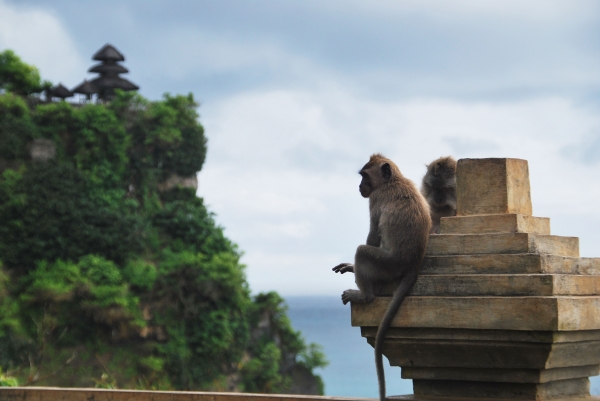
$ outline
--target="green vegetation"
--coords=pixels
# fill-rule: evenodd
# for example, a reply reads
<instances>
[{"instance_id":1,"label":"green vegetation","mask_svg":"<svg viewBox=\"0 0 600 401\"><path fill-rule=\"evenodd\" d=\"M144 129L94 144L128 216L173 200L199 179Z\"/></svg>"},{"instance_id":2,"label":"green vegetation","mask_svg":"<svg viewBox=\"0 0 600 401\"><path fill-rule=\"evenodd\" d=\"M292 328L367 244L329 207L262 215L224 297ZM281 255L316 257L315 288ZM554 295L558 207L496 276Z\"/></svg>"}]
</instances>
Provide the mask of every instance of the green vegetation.
<instances>
[{"instance_id":1,"label":"green vegetation","mask_svg":"<svg viewBox=\"0 0 600 401\"><path fill-rule=\"evenodd\" d=\"M160 101L149 101L135 93L120 93L110 104L73 105L67 102L45 103L33 94L44 88L36 69L24 63L10 51L0 53L0 335L0 385L38 385L115 388L248 391L253 392L323 393L322 381L312 371L327 364L319 346L305 344L299 332L292 329L282 298L272 292L251 297L237 247L226 237L190 183L202 167L206 153L206 141L193 96L166 96Z\"/></svg>"},{"instance_id":2,"label":"green vegetation","mask_svg":"<svg viewBox=\"0 0 600 401\"><path fill-rule=\"evenodd\" d=\"M0 53L0 88L9 91L22 95L26 95L34 93L38 93L52 86L48 81L41 81L38 69L34 67L22 62L18 56L10 49Z\"/></svg>"}]
</instances>

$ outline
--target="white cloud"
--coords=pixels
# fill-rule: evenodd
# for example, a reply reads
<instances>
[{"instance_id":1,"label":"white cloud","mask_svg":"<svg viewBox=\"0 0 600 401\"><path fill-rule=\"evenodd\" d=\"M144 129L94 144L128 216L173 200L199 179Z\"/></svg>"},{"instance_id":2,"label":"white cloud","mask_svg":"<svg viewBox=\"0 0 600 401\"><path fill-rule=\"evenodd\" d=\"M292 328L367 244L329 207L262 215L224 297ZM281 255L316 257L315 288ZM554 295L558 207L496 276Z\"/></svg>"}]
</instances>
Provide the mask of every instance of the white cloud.
<instances>
[{"instance_id":1,"label":"white cloud","mask_svg":"<svg viewBox=\"0 0 600 401\"><path fill-rule=\"evenodd\" d=\"M80 82L87 65L77 52L75 44L56 15L43 9L28 7L22 7L10 5L0 0L0 50L7 49L12 49L21 57L24 62L34 65L40 69L42 79L48 79L56 83L61 82L68 87L74 86Z\"/></svg>"},{"instance_id":2,"label":"white cloud","mask_svg":"<svg viewBox=\"0 0 600 401\"><path fill-rule=\"evenodd\" d=\"M600 123L600 116L561 97L544 97L514 102L469 102L432 98L412 99L404 101L378 102L356 96L351 93L329 88L317 92L299 91L280 91L245 93L206 107L203 112L210 148L207 164L200 176L200 194L218 214L218 221L227 227L227 234L247 252L244 260L249 266L249 280L254 291L272 289L287 294L336 294L353 282L334 274L330 270L335 264L352 260L355 247L364 241L368 228L367 202L358 195L358 170L373 152L381 151L397 162L404 174L418 182L425 170L424 164L442 155L452 154L457 157L515 157L529 160L534 211L537 216L561 216L558 234L566 233L565 216L572 219L582 232L566 234L597 237L591 219L600 220L600 211L596 206L600 200L600 164L589 165L566 158L563 149L586 138ZM308 162L305 167L292 157L296 151ZM586 240L581 242L587 246L582 253L589 255L595 251Z\"/></svg>"},{"instance_id":3,"label":"white cloud","mask_svg":"<svg viewBox=\"0 0 600 401\"><path fill-rule=\"evenodd\" d=\"M195 25L180 25L169 29L152 32L147 42L152 44L144 47L146 59L155 58L155 54L161 54L161 58L151 65L147 65L145 69L158 70L167 77L184 80L199 74L211 76L218 74L224 75L244 71L250 76L268 73L273 76L280 74L299 74L303 71L314 68L310 60L297 54L290 52L273 37L251 37L238 33L234 35L228 35L222 32L214 32L209 29Z\"/></svg>"}]
</instances>

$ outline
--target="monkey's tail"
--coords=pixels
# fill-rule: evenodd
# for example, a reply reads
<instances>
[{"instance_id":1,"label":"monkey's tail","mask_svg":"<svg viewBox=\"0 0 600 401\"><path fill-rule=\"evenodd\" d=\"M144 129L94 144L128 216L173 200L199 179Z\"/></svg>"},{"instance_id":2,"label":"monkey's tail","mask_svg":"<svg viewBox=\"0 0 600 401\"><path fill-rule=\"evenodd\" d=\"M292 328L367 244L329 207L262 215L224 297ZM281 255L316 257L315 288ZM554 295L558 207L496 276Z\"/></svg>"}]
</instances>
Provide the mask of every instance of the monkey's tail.
<instances>
[{"instance_id":1,"label":"monkey's tail","mask_svg":"<svg viewBox=\"0 0 600 401\"><path fill-rule=\"evenodd\" d=\"M391 322L406 296L414 284L417 278L417 274L408 273L402 280L400 284L396 290L383 318L377 332L375 342L375 356L376 366L379 388L379 395L380 401L386 401L386 388L385 379L382 356L382 348L386 333L390 326Z\"/></svg>"}]
</instances>

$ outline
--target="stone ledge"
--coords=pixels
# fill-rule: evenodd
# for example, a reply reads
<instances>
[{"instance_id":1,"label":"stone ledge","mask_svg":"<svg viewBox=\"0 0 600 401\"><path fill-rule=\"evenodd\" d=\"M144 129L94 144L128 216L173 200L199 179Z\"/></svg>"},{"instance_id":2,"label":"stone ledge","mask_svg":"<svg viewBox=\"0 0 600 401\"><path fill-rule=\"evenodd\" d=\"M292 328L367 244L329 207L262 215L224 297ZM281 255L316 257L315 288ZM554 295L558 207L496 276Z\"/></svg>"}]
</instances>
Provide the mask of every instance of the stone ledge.
<instances>
[{"instance_id":1,"label":"stone ledge","mask_svg":"<svg viewBox=\"0 0 600 401\"><path fill-rule=\"evenodd\" d=\"M530 400L551 399L567 397L583 397L589 394L590 383L588 378L576 378L539 384L529 383L505 383L483 382L453 381L431 380L413 380L413 387L415 395L450 396L476 398L484 397L503 398L508 398L522 400Z\"/></svg>"},{"instance_id":2,"label":"stone ledge","mask_svg":"<svg viewBox=\"0 0 600 401\"><path fill-rule=\"evenodd\" d=\"M600 296L584 296L576 297L564 296L542 297L429 297L409 296L404 301L392 322L391 327L451 328L464 329L518 330L553 331L594 330L600 329ZM352 326L378 326L391 298L387 297L378 297L369 304L352 304L351 311Z\"/></svg>"},{"instance_id":3,"label":"stone ledge","mask_svg":"<svg viewBox=\"0 0 600 401\"><path fill-rule=\"evenodd\" d=\"M600 341L600 330L568 331L531 331L509 330L484 330L462 329L428 328L405 328L391 327L386 334L386 339L448 340L465 341L486 341L509 342L540 343L558 343ZM360 328L362 337L375 337L378 327L373 327L365 326Z\"/></svg>"},{"instance_id":4,"label":"stone ledge","mask_svg":"<svg viewBox=\"0 0 600 401\"><path fill-rule=\"evenodd\" d=\"M600 293L600 275L573 275L551 274L522 274L518 275L502 274L443 274L431 275L421 274L409 294L413 296L542 296L565 295L595 295ZM375 293L379 296L391 296L399 282L380 283L375 288Z\"/></svg>"},{"instance_id":5,"label":"stone ledge","mask_svg":"<svg viewBox=\"0 0 600 401\"><path fill-rule=\"evenodd\" d=\"M600 258L578 258L546 254L524 253L516 254L494 254L426 256L421 267L421 274L534 274L538 273L559 274L600 275Z\"/></svg>"},{"instance_id":6,"label":"stone ledge","mask_svg":"<svg viewBox=\"0 0 600 401\"><path fill-rule=\"evenodd\" d=\"M597 365L582 366L548 369L484 369L454 368L435 368L403 367L401 377L405 379L446 380L457 380L499 382L528 383L543 383L574 378L595 376L600 374L600 367Z\"/></svg>"},{"instance_id":7,"label":"stone ledge","mask_svg":"<svg viewBox=\"0 0 600 401\"><path fill-rule=\"evenodd\" d=\"M535 253L573 257L579 257L579 239L575 237L568 237L544 235L537 235L525 233L503 233L499 234L446 234L430 235L426 252L426 256L447 255L494 254Z\"/></svg>"},{"instance_id":8,"label":"stone ledge","mask_svg":"<svg viewBox=\"0 0 600 401\"><path fill-rule=\"evenodd\" d=\"M600 365L600 341L570 342L553 344L545 343L522 343L495 341L470 341L405 339L386 339L382 350L388 359L391 366L430 368L514 369L548 369L596 365ZM374 346L374 338L368 337L368 342Z\"/></svg>"},{"instance_id":9,"label":"stone ledge","mask_svg":"<svg viewBox=\"0 0 600 401\"><path fill-rule=\"evenodd\" d=\"M536 217L520 214L493 214L489 215L460 216L450 217L441 217L440 234L474 234L497 233L513 233L517 232L539 234L546 235L550 235L550 219L545 217Z\"/></svg>"},{"instance_id":10,"label":"stone ledge","mask_svg":"<svg viewBox=\"0 0 600 401\"><path fill-rule=\"evenodd\" d=\"M365 398L294 395L233 393L180 391L150 391L128 390L111 390L87 388L73 388L29 387L25 388L19 387L0 387L0 400L5 401L87 401L91 400L98 401L313 401L350 401L367 400L371 401L375 399Z\"/></svg>"},{"instance_id":11,"label":"stone ledge","mask_svg":"<svg viewBox=\"0 0 600 401\"><path fill-rule=\"evenodd\" d=\"M392 401L514 401L514 399L492 398L479 397L475 398L440 396L412 395L402 395L386 396L387 400ZM552 399L552 401L600 401L600 397L588 395L584 397L565 397Z\"/></svg>"}]
</instances>

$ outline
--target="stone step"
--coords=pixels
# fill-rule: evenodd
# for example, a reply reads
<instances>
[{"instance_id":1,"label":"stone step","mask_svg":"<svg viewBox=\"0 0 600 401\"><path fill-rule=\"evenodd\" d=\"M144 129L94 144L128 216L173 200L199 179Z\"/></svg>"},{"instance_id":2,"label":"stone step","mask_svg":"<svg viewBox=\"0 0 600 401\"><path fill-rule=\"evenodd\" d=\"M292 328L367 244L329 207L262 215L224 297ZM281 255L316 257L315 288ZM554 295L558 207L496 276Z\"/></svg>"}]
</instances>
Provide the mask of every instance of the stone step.
<instances>
[{"instance_id":1,"label":"stone step","mask_svg":"<svg viewBox=\"0 0 600 401\"><path fill-rule=\"evenodd\" d=\"M493 399L487 398L479 398L475 399L473 398L453 397L445 397L441 398L436 396L420 395L409 394L405 395L395 395L387 396L386 399L390 401L460 401L489 401ZM553 401L600 401L600 396L594 396L586 395L584 399L580 396L568 397L561 397L557 399L553 399ZM31 401L28 399L23 399L22 401ZM1 390L7 388L0 388L0 392ZM97 400L100 401L105 401L103 400ZM369 400L372 401L373 399Z\"/></svg>"},{"instance_id":2,"label":"stone step","mask_svg":"<svg viewBox=\"0 0 600 401\"><path fill-rule=\"evenodd\" d=\"M558 399L562 401L566 397L582 397L589 396L590 383L588 378L577 378L538 384L530 383L504 383L432 380L413 380L413 387L414 395L418 397L422 396L467 398L477 400L488 398L498 399L534 400Z\"/></svg>"},{"instance_id":3,"label":"stone step","mask_svg":"<svg viewBox=\"0 0 600 401\"><path fill-rule=\"evenodd\" d=\"M495 342L502 343L506 342L531 343L544 343L553 344L562 343L600 341L600 330L566 331L531 331L509 330L485 330L463 329L431 328L410 328L390 327L386 334L386 339L445 341L454 341L461 342L466 341L489 342ZM368 338L375 338L379 327L365 326L361 328L361 336Z\"/></svg>"},{"instance_id":4,"label":"stone step","mask_svg":"<svg viewBox=\"0 0 600 401\"><path fill-rule=\"evenodd\" d=\"M579 366L548 369L501 369L479 368L458 368L454 367L448 368L420 367L402 366L401 377L405 379L442 380L460 380L473 381L496 382L533 383L545 383L558 380L595 376L600 374L600 365L591 365L587 366Z\"/></svg>"},{"instance_id":5,"label":"stone step","mask_svg":"<svg viewBox=\"0 0 600 401\"><path fill-rule=\"evenodd\" d=\"M446 255L493 254L530 253L550 254L562 256L579 257L579 239L575 237L568 237L522 233L503 233L499 234L446 234L430 235L426 252L427 256Z\"/></svg>"},{"instance_id":6,"label":"stone step","mask_svg":"<svg viewBox=\"0 0 600 401\"><path fill-rule=\"evenodd\" d=\"M550 219L543 217L535 217L527 215L517 214L493 214L491 215L481 215L465 216L445 217L441 218L440 234L475 234L498 233L516 233L516 232L546 235L550 235Z\"/></svg>"},{"instance_id":7,"label":"stone step","mask_svg":"<svg viewBox=\"0 0 600 401\"><path fill-rule=\"evenodd\" d=\"M600 258L585 258L569 257L545 254L523 253L525 254L493 254L459 255L426 256L421 267L421 274L535 274L539 273L554 274L573 274L596 275L600 274Z\"/></svg>"},{"instance_id":8,"label":"stone step","mask_svg":"<svg viewBox=\"0 0 600 401\"><path fill-rule=\"evenodd\" d=\"M508 369L550 369L593 365L597 367L600 363L600 341L593 341L569 343L551 344L487 341L460 341L402 340L386 338L382 351L389 361L391 366L429 368ZM368 342L373 346L375 338L367 338Z\"/></svg>"},{"instance_id":9,"label":"stone step","mask_svg":"<svg viewBox=\"0 0 600 401\"><path fill-rule=\"evenodd\" d=\"M410 294L414 296L541 296L564 295L600 295L600 275L553 275L545 274L523 275L490 275L486 274L464 275L451 274L447 275L437 274L439 275L420 275ZM391 296L399 284L396 282L388 282L376 287L375 294L379 296Z\"/></svg>"},{"instance_id":10,"label":"stone step","mask_svg":"<svg viewBox=\"0 0 600 401\"><path fill-rule=\"evenodd\" d=\"M600 329L600 296L504 297L472 297L410 296L406 298L392 321L391 327L440 328L510 330L563 331ZM352 326L378 326L390 301L391 297L378 297L368 304L352 303L351 312Z\"/></svg>"}]
</instances>

